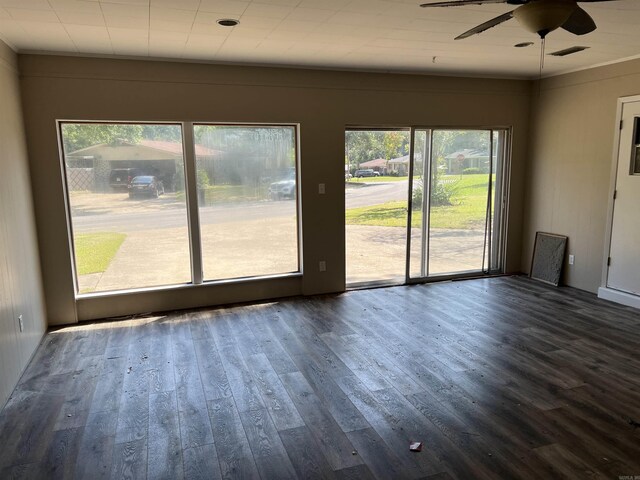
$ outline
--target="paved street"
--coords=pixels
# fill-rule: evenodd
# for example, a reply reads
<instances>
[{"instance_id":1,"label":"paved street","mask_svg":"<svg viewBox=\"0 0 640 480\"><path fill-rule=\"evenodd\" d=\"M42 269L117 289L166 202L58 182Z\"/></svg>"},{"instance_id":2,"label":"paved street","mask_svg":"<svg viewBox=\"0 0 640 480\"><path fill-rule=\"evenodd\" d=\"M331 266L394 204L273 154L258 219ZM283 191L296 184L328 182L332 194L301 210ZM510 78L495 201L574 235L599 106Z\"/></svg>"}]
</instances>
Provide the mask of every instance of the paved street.
<instances>
[{"instance_id":1,"label":"paved street","mask_svg":"<svg viewBox=\"0 0 640 480\"><path fill-rule=\"evenodd\" d=\"M408 197L408 182L407 180L385 183L375 183L347 185L345 189L345 200L347 209L351 208L362 207L380 204L392 201L405 201Z\"/></svg>"},{"instance_id":2,"label":"paved street","mask_svg":"<svg viewBox=\"0 0 640 480\"><path fill-rule=\"evenodd\" d=\"M107 231L128 233L146 230L154 230L183 227L187 225L186 207L184 203L177 201L168 194L166 199L154 199L132 200L125 198L121 200L122 205L117 205L107 212L98 214L78 214L74 212L73 223L76 233L102 232ZM207 225L233 222L240 218L247 220L265 218L263 217L277 218L294 216L296 211L295 202L288 200L235 204L230 204L212 207L201 207L199 211L201 225ZM76 211L84 211L77 207ZM132 202L130 205L124 202Z\"/></svg>"},{"instance_id":3,"label":"paved street","mask_svg":"<svg viewBox=\"0 0 640 480\"><path fill-rule=\"evenodd\" d=\"M107 231L128 233L137 231L184 227L187 223L185 199L178 199L175 193L168 193L156 199L129 199L127 193L83 193L72 195L73 226L76 233L102 232ZM289 217L295 214L295 202L287 200L227 204L200 208L200 223L206 225L234 222L239 218L247 220L263 218L267 216L271 218ZM353 187L347 187L345 193L346 209L381 204L391 201L405 200L407 196L408 181L363 184Z\"/></svg>"}]
</instances>

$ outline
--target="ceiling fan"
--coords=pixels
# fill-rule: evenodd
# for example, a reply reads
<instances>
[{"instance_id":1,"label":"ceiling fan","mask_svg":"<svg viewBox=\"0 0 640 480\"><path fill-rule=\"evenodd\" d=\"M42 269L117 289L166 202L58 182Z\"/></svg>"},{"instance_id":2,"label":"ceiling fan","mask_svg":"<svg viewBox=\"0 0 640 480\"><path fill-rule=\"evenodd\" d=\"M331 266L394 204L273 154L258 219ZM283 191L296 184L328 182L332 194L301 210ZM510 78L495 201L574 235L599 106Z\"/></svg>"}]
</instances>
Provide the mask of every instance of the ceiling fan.
<instances>
[{"instance_id":1,"label":"ceiling fan","mask_svg":"<svg viewBox=\"0 0 640 480\"><path fill-rule=\"evenodd\" d=\"M615 0L452 0L421 4L420 7L445 7L505 3L511 5L519 5L515 9L481 24L459 35L456 40L463 39L485 31L515 17L524 28L539 35L543 40L548 33L558 28L562 28L567 31L576 35L584 35L593 31L597 28L593 19L586 11L579 6L577 2L598 2Z\"/></svg>"}]
</instances>

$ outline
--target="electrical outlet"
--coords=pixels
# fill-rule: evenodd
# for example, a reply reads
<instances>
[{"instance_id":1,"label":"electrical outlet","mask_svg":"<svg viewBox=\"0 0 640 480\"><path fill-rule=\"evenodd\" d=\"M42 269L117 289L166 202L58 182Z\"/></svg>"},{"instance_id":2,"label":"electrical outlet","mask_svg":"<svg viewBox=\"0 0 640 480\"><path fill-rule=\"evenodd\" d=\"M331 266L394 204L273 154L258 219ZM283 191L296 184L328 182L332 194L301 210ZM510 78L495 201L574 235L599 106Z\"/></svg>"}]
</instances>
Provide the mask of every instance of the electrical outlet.
<instances>
[{"instance_id":1,"label":"electrical outlet","mask_svg":"<svg viewBox=\"0 0 640 480\"><path fill-rule=\"evenodd\" d=\"M574 265L575 259L574 255L569 255L568 260L569 265Z\"/></svg>"},{"instance_id":2,"label":"electrical outlet","mask_svg":"<svg viewBox=\"0 0 640 480\"><path fill-rule=\"evenodd\" d=\"M320 261L319 264L319 271L321 272L325 272L326 270L326 261Z\"/></svg>"},{"instance_id":3,"label":"electrical outlet","mask_svg":"<svg viewBox=\"0 0 640 480\"><path fill-rule=\"evenodd\" d=\"M319 182L318 187L319 194L324 195L325 193L325 185L324 183L320 183Z\"/></svg>"},{"instance_id":4,"label":"electrical outlet","mask_svg":"<svg viewBox=\"0 0 640 480\"><path fill-rule=\"evenodd\" d=\"M24 331L23 316L21 315L18 316L18 321L20 333Z\"/></svg>"}]
</instances>

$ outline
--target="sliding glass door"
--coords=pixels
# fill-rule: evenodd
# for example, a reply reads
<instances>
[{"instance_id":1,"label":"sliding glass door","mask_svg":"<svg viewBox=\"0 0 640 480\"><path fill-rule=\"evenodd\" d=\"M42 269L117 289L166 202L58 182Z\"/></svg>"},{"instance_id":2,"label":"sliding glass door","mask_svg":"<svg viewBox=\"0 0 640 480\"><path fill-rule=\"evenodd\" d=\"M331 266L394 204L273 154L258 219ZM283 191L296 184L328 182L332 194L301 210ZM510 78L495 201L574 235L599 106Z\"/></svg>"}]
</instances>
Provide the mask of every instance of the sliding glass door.
<instances>
[{"instance_id":1,"label":"sliding glass door","mask_svg":"<svg viewBox=\"0 0 640 480\"><path fill-rule=\"evenodd\" d=\"M376 129L347 129L345 148L346 238L346 278L348 287L366 284L394 284L437 277L450 277L482 273L494 273L501 271L503 254L502 215L505 202L504 175L508 137L507 129L444 129L440 128Z\"/></svg>"},{"instance_id":2,"label":"sliding glass door","mask_svg":"<svg viewBox=\"0 0 640 480\"><path fill-rule=\"evenodd\" d=\"M373 129L350 129L346 131L345 139L346 281L349 286L377 284L400 284L405 282L406 248L406 228L408 213L408 186L410 129Z\"/></svg>"},{"instance_id":3,"label":"sliding glass door","mask_svg":"<svg viewBox=\"0 0 640 480\"><path fill-rule=\"evenodd\" d=\"M489 273L499 271L501 267L502 255L501 219L504 193L502 180L506 148L507 130L414 129L413 134L413 150L411 174L411 224L408 230L409 234L408 277L411 279L485 272Z\"/></svg>"}]
</instances>

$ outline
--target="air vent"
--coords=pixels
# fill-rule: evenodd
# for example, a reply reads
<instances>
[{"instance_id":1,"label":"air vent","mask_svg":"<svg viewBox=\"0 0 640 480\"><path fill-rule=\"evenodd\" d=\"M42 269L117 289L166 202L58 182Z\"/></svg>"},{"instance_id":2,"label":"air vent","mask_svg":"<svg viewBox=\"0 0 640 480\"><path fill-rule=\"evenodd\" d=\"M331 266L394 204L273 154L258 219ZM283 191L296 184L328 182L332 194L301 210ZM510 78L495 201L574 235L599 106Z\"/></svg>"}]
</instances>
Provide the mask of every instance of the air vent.
<instances>
[{"instance_id":1,"label":"air vent","mask_svg":"<svg viewBox=\"0 0 640 480\"><path fill-rule=\"evenodd\" d=\"M227 27L233 27L239 24L239 20L235 19L227 18L229 19L221 19L217 20L217 23L222 26Z\"/></svg>"},{"instance_id":2,"label":"air vent","mask_svg":"<svg viewBox=\"0 0 640 480\"><path fill-rule=\"evenodd\" d=\"M580 52L589 48L591 47L581 46L575 46L569 48L557 51L549 54L549 55L554 56L562 57Z\"/></svg>"}]
</instances>

